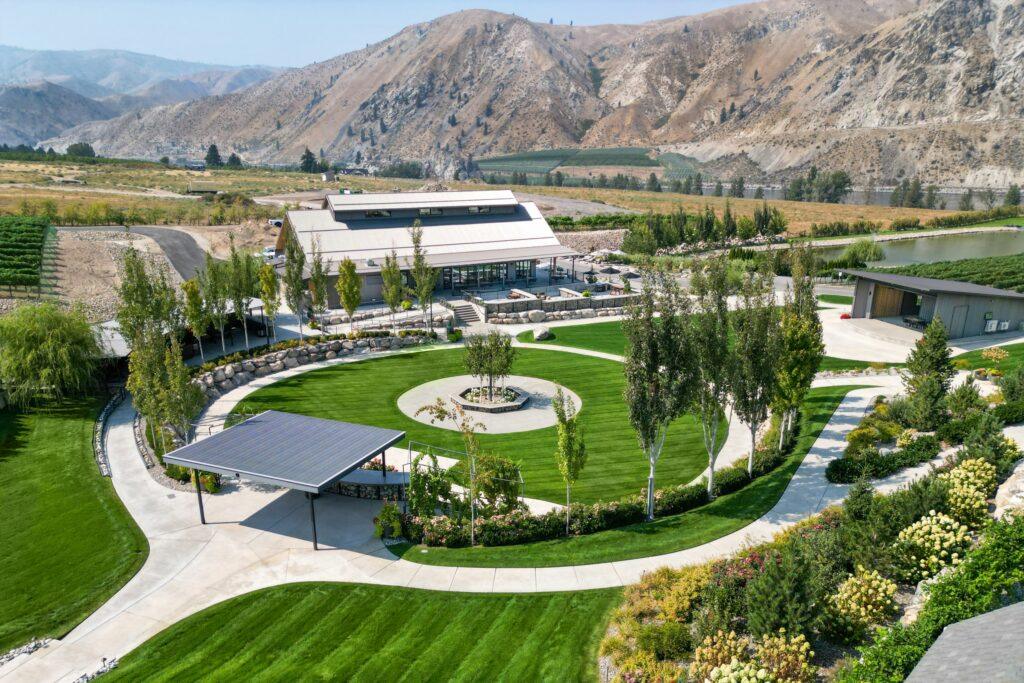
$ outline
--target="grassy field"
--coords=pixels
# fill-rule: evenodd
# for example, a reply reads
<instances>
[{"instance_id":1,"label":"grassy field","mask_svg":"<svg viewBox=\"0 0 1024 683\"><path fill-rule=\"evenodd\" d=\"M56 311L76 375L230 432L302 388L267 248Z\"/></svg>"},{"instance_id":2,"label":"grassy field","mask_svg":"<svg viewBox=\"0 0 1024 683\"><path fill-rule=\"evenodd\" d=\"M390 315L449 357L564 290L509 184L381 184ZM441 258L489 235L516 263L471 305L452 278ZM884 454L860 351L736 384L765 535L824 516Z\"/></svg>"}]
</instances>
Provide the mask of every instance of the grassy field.
<instances>
[{"instance_id":1,"label":"grassy field","mask_svg":"<svg viewBox=\"0 0 1024 683\"><path fill-rule=\"evenodd\" d=\"M752 216L755 209L761 206L762 200L744 199L637 191L587 188L531 186L527 190L532 193L592 201L643 212L670 213L680 208L690 212L702 211L705 205L712 207L720 216L728 202L734 215ZM919 217L924 221L932 217L953 213L947 211L854 204L834 204L777 200L768 200L769 205L779 208L789 221L788 234L794 236L807 232L813 222L847 221L864 220L879 221L885 224L898 217L908 218Z\"/></svg>"},{"instance_id":2,"label":"grassy field","mask_svg":"<svg viewBox=\"0 0 1024 683\"><path fill-rule=\"evenodd\" d=\"M998 368L1004 371L1024 365L1024 343L1007 345L1000 347L1009 354L1007 359L997 364ZM993 363L985 359L982 355L982 350L975 350L954 357L954 361L960 361L966 364L967 369L988 368L993 367Z\"/></svg>"},{"instance_id":3,"label":"grassy field","mask_svg":"<svg viewBox=\"0 0 1024 683\"><path fill-rule=\"evenodd\" d=\"M817 298L820 302L839 305L852 305L853 301L853 296L826 294L822 294L817 296Z\"/></svg>"},{"instance_id":4,"label":"grassy field","mask_svg":"<svg viewBox=\"0 0 1024 683\"><path fill-rule=\"evenodd\" d=\"M36 637L63 635L119 590L140 567L148 553L148 543L116 496L109 480L100 476L92 454L93 421L99 409L99 401L83 401L60 407L41 407L27 413L0 411L0 533L4 545L0 558L0 653Z\"/></svg>"},{"instance_id":5,"label":"grassy field","mask_svg":"<svg viewBox=\"0 0 1024 683\"><path fill-rule=\"evenodd\" d=\"M720 497L708 505L677 515L660 518L650 523L638 524L588 535L515 546L460 548L429 548L404 544L390 547L392 551L407 560L431 565L489 567L537 567L575 565L624 560L667 553L700 545L741 529L770 510L781 497L796 470L844 396L857 386L843 386L811 389L801 413L800 434L793 452L783 465L734 493ZM663 459L659 464L659 476L662 467L670 461Z\"/></svg>"},{"instance_id":6,"label":"grassy field","mask_svg":"<svg viewBox=\"0 0 1024 683\"><path fill-rule=\"evenodd\" d=\"M463 450L459 433L422 423L404 415L396 406L399 396L417 385L444 377L466 374L461 348L400 355L335 365L274 383L249 395L238 408L243 412L256 412L272 408L296 413L404 430L410 439L435 446ZM624 382L621 363L564 352L521 349L512 373L551 380L577 393L582 399L581 419L585 428L589 457L587 466L574 488L574 496L581 501L612 500L640 491L648 474L622 399ZM564 497L564 486L554 461L555 427L508 434L479 434L482 449L520 460L527 497L558 501ZM707 462L700 431L692 417L681 417L667 443L661 479L665 484L686 483L699 475Z\"/></svg>"},{"instance_id":7,"label":"grassy field","mask_svg":"<svg viewBox=\"0 0 1024 683\"><path fill-rule=\"evenodd\" d=\"M892 268L886 268L885 272L932 278L967 281L973 283L1024 292L1024 253L1010 255L965 259L961 260L909 265Z\"/></svg>"},{"instance_id":8,"label":"grassy field","mask_svg":"<svg viewBox=\"0 0 1024 683\"><path fill-rule=\"evenodd\" d=\"M548 328L552 336L548 339L538 343L556 346L566 346L591 350L618 355L625 354L626 340L621 321L605 321L594 323ZM825 356L819 369L832 371L862 369L872 366L870 362ZM532 331L527 330L517 335L517 340L527 343L534 342Z\"/></svg>"},{"instance_id":9,"label":"grassy field","mask_svg":"<svg viewBox=\"0 0 1024 683\"><path fill-rule=\"evenodd\" d=\"M52 200L62 205L71 202L106 202L118 206L138 208L161 206L166 209L169 199L156 196L100 193L89 189L98 189L137 193L152 190L180 193L185 191L189 182L199 180L216 182L227 190L256 195L289 193L342 186L365 191L407 190L422 186L425 181L405 179L344 177L333 183L322 183L319 175L257 169L198 171L165 168L149 164L99 164L91 165L52 161L1 161L0 166L0 212L12 212L22 198ZM527 190L532 193L594 201L617 207L667 213L679 207L692 212L709 205L720 214L728 200L735 214L751 216L761 200L589 188L495 185L487 189L513 188ZM770 200L770 204L782 210L789 220L789 230L792 235L803 234L813 222L864 219L886 223L896 217L919 217L923 220L952 212L931 210L845 204L826 204ZM482 169L488 163L503 163L500 159L511 159L508 164L524 163L520 157L534 159L539 153L548 156L534 160L539 173L582 153L587 165L602 165L595 162L612 162L616 165L659 163L643 155L643 150L623 148L618 150L554 150L481 160ZM63 188L55 182L60 177L84 180L85 187ZM480 183L452 182L446 184L453 189L481 189ZM670 172L683 161L673 160L665 163ZM11 187L12 183L29 183L39 187Z\"/></svg>"},{"instance_id":10,"label":"grassy field","mask_svg":"<svg viewBox=\"0 0 1024 683\"><path fill-rule=\"evenodd\" d=\"M106 681L173 681L306 680L385 681L597 681L597 650L611 611L620 602L620 590L515 595L450 593L365 585L313 583L277 587L250 593L213 606L169 628L127 655Z\"/></svg>"}]
</instances>

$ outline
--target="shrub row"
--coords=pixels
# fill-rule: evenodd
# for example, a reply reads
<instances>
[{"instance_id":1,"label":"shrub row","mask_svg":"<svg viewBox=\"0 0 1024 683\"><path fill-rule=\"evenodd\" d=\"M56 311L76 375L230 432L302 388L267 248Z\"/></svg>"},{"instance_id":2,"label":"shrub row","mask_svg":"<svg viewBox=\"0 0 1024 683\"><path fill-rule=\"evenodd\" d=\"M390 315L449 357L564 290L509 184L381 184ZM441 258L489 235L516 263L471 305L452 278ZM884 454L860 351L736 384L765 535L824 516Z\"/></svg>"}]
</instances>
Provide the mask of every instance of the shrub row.
<instances>
[{"instance_id":1,"label":"shrub row","mask_svg":"<svg viewBox=\"0 0 1024 683\"><path fill-rule=\"evenodd\" d=\"M825 223L812 223L810 230L811 235L817 237L839 237L852 235L876 233L881 230L882 224L865 220L858 220L853 222L841 221L836 221Z\"/></svg>"},{"instance_id":2,"label":"shrub row","mask_svg":"<svg viewBox=\"0 0 1024 683\"><path fill-rule=\"evenodd\" d=\"M565 510L555 510L538 515L517 509L511 513L476 519L475 536L477 542L487 546L512 545L565 537ZM588 505L575 503L570 507L570 535L582 535L643 522L646 518L646 499L642 494L618 501L597 503ZM462 547L470 544L469 520L457 520L448 516L422 517L402 515L402 534L412 542L431 546ZM655 491L655 517L680 514L710 502L704 481ZM716 472L714 488L716 496L733 493L752 481L747 473L745 460ZM787 455L771 447L756 452L753 477L763 476L783 463ZM794 442L792 438L785 445L790 449Z\"/></svg>"},{"instance_id":3,"label":"shrub row","mask_svg":"<svg viewBox=\"0 0 1024 683\"><path fill-rule=\"evenodd\" d=\"M945 216L941 216L930 219L925 225L931 228L938 228L961 227L1000 219L1020 216L1022 209L1018 206L1003 206L985 210L957 213Z\"/></svg>"},{"instance_id":4,"label":"shrub row","mask_svg":"<svg viewBox=\"0 0 1024 683\"><path fill-rule=\"evenodd\" d=\"M998 420L1007 425L1017 424L1024 421L1024 401L1014 401L1016 402L1005 403L997 406L993 411Z\"/></svg>"},{"instance_id":5,"label":"shrub row","mask_svg":"<svg viewBox=\"0 0 1024 683\"><path fill-rule=\"evenodd\" d=\"M936 457L940 451L939 439L931 435L924 435L919 437L906 447L883 454L873 449L866 449L855 457L845 457L831 461L826 472L826 477L831 483L851 484L861 477L865 477L873 479L888 476L904 468L926 462Z\"/></svg>"}]
</instances>

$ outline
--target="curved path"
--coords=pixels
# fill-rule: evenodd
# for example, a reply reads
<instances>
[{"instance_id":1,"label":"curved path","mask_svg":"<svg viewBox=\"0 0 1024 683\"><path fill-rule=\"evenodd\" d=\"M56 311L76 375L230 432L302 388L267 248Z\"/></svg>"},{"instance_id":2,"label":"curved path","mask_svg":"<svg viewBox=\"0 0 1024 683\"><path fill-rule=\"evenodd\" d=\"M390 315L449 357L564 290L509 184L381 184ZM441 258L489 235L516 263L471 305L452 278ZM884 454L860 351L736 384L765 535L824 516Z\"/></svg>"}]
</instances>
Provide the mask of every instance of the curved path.
<instances>
[{"instance_id":1,"label":"curved path","mask_svg":"<svg viewBox=\"0 0 1024 683\"><path fill-rule=\"evenodd\" d=\"M823 474L829 460L842 456L846 433L856 425L877 394L892 394L900 389L899 377L881 376L870 378L833 378L815 382L816 387L855 383L875 386L850 392L843 400L798 469L776 506L745 528L701 546L662 555L625 561L565 567L488 569L423 565L396 558L372 535L372 520L380 502L328 495L317 502L321 552L311 550L306 502L299 492L245 484L228 486L228 494L205 497L208 526L199 525L195 495L171 491L158 484L147 472L136 449L132 427L134 408L125 402L110 417L107 441L113 483L120 497L151 543L146 563L121 591L61 640L0 667L0 679L15 681L70 680L100 667L101 658L120 657L168 626L214 603L261 588L298 581L345 581L464 592L511 592L566 591L618 586L636 582L644 572L663 565L679 566L702 562L765 540L782 529L844 499L847 487L828 484ZM255 389L251 384L231 392L213 405L206 417L209 432L222 425L227 411L244 393ZM882 484L881 489L893 488L927 471L919 467ZM326 362L352 362L349 358Z\"/></svg>"}]
</instances>

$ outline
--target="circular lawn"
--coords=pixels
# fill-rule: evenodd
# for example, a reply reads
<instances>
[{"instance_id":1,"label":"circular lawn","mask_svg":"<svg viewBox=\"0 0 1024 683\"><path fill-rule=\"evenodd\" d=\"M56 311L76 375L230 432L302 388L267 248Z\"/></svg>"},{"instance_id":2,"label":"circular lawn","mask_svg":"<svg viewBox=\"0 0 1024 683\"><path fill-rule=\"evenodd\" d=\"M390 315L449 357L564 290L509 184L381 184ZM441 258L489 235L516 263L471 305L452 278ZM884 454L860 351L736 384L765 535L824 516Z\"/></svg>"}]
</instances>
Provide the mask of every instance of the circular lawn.
<instances>
[{"instance_id":1,"label":"circular lawn","mask_svg":"<svg viewBox=\"0 0 1024 683\"><path fill-rule=\"evenodd\" d=\"M235 410L249 413L272 409L405 431L410 440L462 451L460 434L413 420L398 409L398 398L412 387L441 378L465 374L462 349L444 349L394 355L338 364L278 381L249 395ZM645 487L648 468L631 426L623 399L624 380L621 363L557 350L519 349L512 373L544 379L565 386L580 397L583 406L580 415L589 456L583 473L573 488L573 501L583 502L618 499L639 492ZM555 461L556 428L551 427L507 434L478 434L483 451L504 455L520 462L527 497L564 503L565 489ZM670 431L657 471L658 487L690 482L703 471L707 460L698 423L690 416L683 416Z\"/></svg>"}]
</instances>

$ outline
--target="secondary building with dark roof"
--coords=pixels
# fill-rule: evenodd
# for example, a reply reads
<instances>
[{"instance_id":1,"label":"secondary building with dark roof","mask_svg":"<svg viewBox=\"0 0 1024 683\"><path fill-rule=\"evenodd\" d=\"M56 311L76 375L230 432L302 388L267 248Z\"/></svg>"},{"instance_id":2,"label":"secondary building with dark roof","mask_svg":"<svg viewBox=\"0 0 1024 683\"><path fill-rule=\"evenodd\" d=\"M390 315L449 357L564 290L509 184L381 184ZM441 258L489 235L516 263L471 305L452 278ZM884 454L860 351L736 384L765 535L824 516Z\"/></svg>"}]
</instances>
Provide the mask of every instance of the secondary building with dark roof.
<instances>
[{"instance_id":1,"label":"secondary building with dark roof","mask_svg":"<svg viewBox=\"0 0 1024 683\"><path fill-rule=\"evenodd\" d=\"M848 270L844 273L856 279L852 317L882 319L921 327L937 317L941 318L951 339L995 333L1007 333L1024 329L1024 293L965 282L858 270Z\"/></svg>"},{"instance_id":2,"label":"secondary building with dark roof","mask_svg":"<svg viewBox=\"0 0 1024 683\"><path fill-rule=\"evenodd\" d=\"M307 257L307 267L315 243L329 266L329 304L333 309L339 305L334 285L339 264L347 257L355 263L357 272L363 279L362 297L364 302L380 301L381 297L381 267L387 254L395 252L404 274L411 268L413 247L410 231L415 221L420 221L423 231L422 244L428 263L439 270L438 291L456 294L462 291L527 286L547 276L538 275L538 265L547 262L548 273L553 272L556 259L578 257L577 252L561 244L535 204L531 202L521 202L508 190L482 191L337 194L328 195L318 210L289 211L277 248L282 252L288 231L293 232Z\"/></svg>"}]
</instances>

